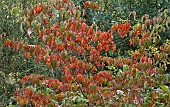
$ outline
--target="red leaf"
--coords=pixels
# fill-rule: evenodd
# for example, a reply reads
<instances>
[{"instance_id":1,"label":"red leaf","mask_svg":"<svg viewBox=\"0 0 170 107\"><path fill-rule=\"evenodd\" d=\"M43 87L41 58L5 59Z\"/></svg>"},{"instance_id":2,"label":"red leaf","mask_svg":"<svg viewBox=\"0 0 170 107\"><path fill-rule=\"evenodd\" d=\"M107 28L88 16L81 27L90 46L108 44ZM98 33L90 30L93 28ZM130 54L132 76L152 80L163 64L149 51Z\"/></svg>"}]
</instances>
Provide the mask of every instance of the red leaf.
<instances>
[{"instance_id":1,"label":"red leaf","mask_svg":"<svg viewBox=\"0 0 170 107\"><path fill-rule=\"evenodd\" d=\"M47 45L50 46L52 45L52 37L50 37L49 36Z\"/></svg>"},{"instance_id":2,"label":"red leaf","mask_svg":"<svg viewBox=\"0 0 170 107\"><path fill-rule=\"evenodd\" d=\"M82 42L82 38L81 37L77 38L76 42L77 41L78 42Z\"/></svg>"},{"instance_id":3,"label":"red leaf","mask_svg":"<svg viewBox=\"0 0 170 107\"><path fill-rule=\"evenodd\" d=\"M90 4L89 0L88 2L87 0L84 4L84 7L88 7Z\"/></svg>"},{"instance_id":4,"label":"red leaf","mask_svg":"<svg viewBox=\"0 0 170 107\"><path fill-rule=\"evenodd\" d=\"M44 23L45 26L47 23L47 19L46 18L42 18L42 22Z\"/></svg>"},{"instance_id":5,"label":"red leaf","mask_svg":"<svg viewBox=\"0 0 170 107\"><path fill-rule=\"evenodd\" d=\"M152 64L152 59L150 58L148 58L148 63L151 64Z\"/></svg>"},{"instance_id":6,"label":"red leaf","mask_svg":"<svg viewBox=\"0 0 170 107\"><path fill-rule=\"evenodd\" d=\"M95 63L98 68L101 66L100 61L99 61Z\"/></svg>"},{"instance_id":7,"label":"red leaf","mask_svg":"<svg viewBox=\"0 0 170 107\"><path fill-rule=\"evenodd\" d=\"M4 43L4 47L8 47L10 42L10 40L6 40Z\"/></svg>"},{"instance_id":8,"label":"red leaf","mask_svg":"<svg viewBox=\"0 0 170 107\"><path fill-rule=\"evenodd\" d=\"M125 30L129 30L130 28L130 23L125 23Z\"/></svg>"},{"instance_id":9,"label":"red leaf","mask_svg":"<svg viewBox=\"0 0 170 107\"><path fill-rule=\"evenodd\" d=\"M53 18L54 17L54 13L52 13L48 15L50 16L48 17Z\"/></svg>"},{"instance_id":10,"label":"red leaf","mask_svg":"<svg viewBox=\"0 0 170 107\"><path fill-rule=\"evenodd\" d=\"M67 75L63 76L62 80L65 82L70 83L73 81L73 77L70 75Z\"/></svg>"},{"instance_id":11,"label":"red leaf","mask_svg":"<svg viewBox=\"0 0 170 107\"><path fill-rule=\"evenodd\" d=\"M43 5L39 5L38 7L37 5L35 12L36 10L37 15L38 14L43 10Z\"/></svg>"},{"instance_id":12,"label":"red leaf","mask_svg":"<svg viewBox=\"0 0 170 107\"><path fill-rule=\"evenodd\" d=\"M119 29L123 29L123 24L119 24Z\"/></svg>"},{"instance_id":13,"label":"red leaf","mask_svg":"<svg viewBox=\"0 0 170 107\"><path fill-rule=\"evenodd\" d=\"M84 78L85 77L81 74L77 74L79 75L76 75L76 78L78 82L82 82L82 81Z\"/></svg>"},{"instance_id":14,"label":"red leaf","mask_svg":"<svg viewBox=\"0 0 170 107\"><path fill-rule=\"evenodd\" d=\"M65 3L67 3L67 0L61 0Z\"/></svg>"}]
</instances>

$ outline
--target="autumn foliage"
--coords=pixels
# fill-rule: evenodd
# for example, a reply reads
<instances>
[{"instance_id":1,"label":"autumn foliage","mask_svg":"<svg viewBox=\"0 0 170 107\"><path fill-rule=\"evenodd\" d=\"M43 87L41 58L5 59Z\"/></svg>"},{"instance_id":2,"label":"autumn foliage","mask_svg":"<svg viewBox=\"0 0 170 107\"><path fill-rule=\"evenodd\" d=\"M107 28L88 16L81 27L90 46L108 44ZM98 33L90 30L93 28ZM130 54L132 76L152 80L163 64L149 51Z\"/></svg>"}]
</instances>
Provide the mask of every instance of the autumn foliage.
<instances>
[{"instance_id":1,"label":"autumn foliage","mask_svg":"<svg viewBox=\"0 0 170 107\"><path fill-rule=\"evenodd\" d=\"M164 83L168 83L170 79L161 79L166 77L165 72L169 63L170 41L168 40L160 46L158 45L161 38L159 33L169 29L170 18L166 11L164 12L164 16L160 16L150 19L144 15L139 23L135 25L131 24L131 20L127 20L121 23L116 23L107 31L101 31L94 25L90 26L86 24L86 19L82 18L83 12L80 7L75 7L71 0L58 0L55 2L51 2L51 4L38 4L34 7L23 11L23 23L26 23L28 27L27 32L28 37L32 40L32 36L37 36L42 43L31 45L20 41L8 40L4 41L4 47L8 47L23 53L27 59L34 58L36 63L43 63L50 68L50 73L53 73L58 68L62 70L61 80L55 77L48 77L38 74L25 75L20 81L23 87L15 91L14 96L19 105L30 105L38 107L45 106L53 106L51 107L64 106L69 107L74 105L81 106L86 106L90 107L95 106L114 106L112 107L124 106L130 104L136 106L150 106L159 105L158 102L165 105L169 105L170 92ZM135 51L129 52L129 57L117 56L119 57L111 57L107 55L108 51L113 53L118 50L114 41L114 35L118 35L121 38L128 38L128 46L137 47ZM86 1L84 4L84 8L89 8L93 10L99 8L99 5L95 2ZM110 67L115 67L118 72L115 76L113 70L105 69L106 65ZM149 89L150 94L146 94ZM160 87L159 91L155 90Z\"/></svg>"}]
</instances>

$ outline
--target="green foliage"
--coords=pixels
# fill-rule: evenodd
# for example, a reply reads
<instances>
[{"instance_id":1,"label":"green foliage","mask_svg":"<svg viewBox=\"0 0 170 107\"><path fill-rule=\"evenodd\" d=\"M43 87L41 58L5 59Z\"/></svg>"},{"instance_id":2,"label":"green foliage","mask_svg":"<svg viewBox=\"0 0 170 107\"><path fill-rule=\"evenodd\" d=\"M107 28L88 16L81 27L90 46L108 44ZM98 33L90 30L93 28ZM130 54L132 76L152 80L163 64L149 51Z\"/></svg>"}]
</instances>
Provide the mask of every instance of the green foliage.
<instances>
[{"instance_id":1,"label":"green foliage","mask_svg":"<svg viewBox=\"0 0 170 107\"><path fill-rule=\"evenodd\" d=\"M66 98L63 99L62 106L69 106L76 107L80 107L89 106L87 105L89 101L89 100L84 97L81 93L82 92L77 92L78 95L74 95L77 93L73 92L70 92L70 96L69 94L70 97Z\"/></svg>"},{"instance_id":2,"label":"green foliage","mask_svg":"<svg viewBox=\"0 0 170 107\"><path fill-rule=\"evenodd\" d=\"M24 8L29 7L32 2L32 6L33 5L38 2L37 1L27 0L28 1L22 0L2 0L0 3L0 21L1 19L0 26L0 72L0 96L0 103L1 101L5 107L8 104L13 102L13 100L11 96L13 95L13 91L18 87L19 87L19 83L18 82L21 77L26 74L30 74L32 72L41 71L39 66L43 67L41 66L43 65L37 65L33 60L29 60L25 58L22 52L18 53L17 51L3 47L4 41L8 39L12 39L15 40L28 42L29 43L34 41L27 39L26 33L26 29L28 28L23 27L23 26L20 22L21 12L22 12ZM45 66L43 69L44 70L48 70Z\"/></svg>"}]
</instances>

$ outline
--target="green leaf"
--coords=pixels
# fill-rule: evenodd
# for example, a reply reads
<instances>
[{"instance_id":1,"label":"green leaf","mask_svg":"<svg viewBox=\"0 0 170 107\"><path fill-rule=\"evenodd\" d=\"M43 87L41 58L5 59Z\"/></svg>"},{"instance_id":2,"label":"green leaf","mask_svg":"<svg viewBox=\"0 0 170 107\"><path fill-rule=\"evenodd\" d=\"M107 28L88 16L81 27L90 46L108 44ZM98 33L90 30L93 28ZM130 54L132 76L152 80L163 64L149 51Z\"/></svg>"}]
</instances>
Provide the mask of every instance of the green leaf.
<instances>
[{"instance_id":1,"label":"green leaf","mask_svg":"<svg viewBox=\"0 0 170 107\"><path fill-rule=\"evenodd\" d=\"M58 104L58 101L51 99L52 102L56 104Z\"/></svg>"},{"instance_id":2,"label":"green leaf","mask_svg":"<svg viewBox=\"0 0 170 107\"><path fill-rule=\"evenodd\" d=\"M78 11L78 17L79 19L81 15L81 11Z\"/></svg>"},{"instance_id":3,"label":"green leaf","mask_svg":"<svg viewBox=\"0 0 170 107\"><path fill-rule=\"evenodd\" d=\"M123 71L127 71L129 68L127 65L123 65Z\"/></svg>"},{"instance_id":4,"label":"green leaf","mask_svg":"<svg viewBox=\"0 0 170 107\"><path fill-rule=\"evenodd\" d=\"M169 93L169 90L168 90L166 85L161 85L163 86L160 86L163 91L167 93Z\"/></svg>"},{"instance_id":5,"label":"green leaf","mask_svg":"<svg viewBox=\"0 0 170 107\"><path fill-rule=\"evenodd\" d=\"M82 104L77 104L75 105L73 106L75 107L82 107Z\"/></svg>"},{"instance_id":6,"label":"green leaf","mask_svg":"<svg viewBox=\"0 0 170 107\"><path fill-rule=\"evenodd\" d=\"M65 27L64 23L63 25L62 23L60 27L63 32L65 28Z\"/></svg>"},{"instance_id":7,"label":"green leaf","mask_svg":"<svg viewBox=\"0 0 170 107\"><path fill-rule=\"evenodd\" d=\"M46 13L47 13L48 9L47 5L46 7L43 8L43 12Z\"/></svg>"},{"instance_id":8,"label":"green leaf","mask_svg":"<svg viewBox=\"0 0 170 107\"><path fill-rule=\"evenodd\" d=\"M121 3L122 1L123 0L118 0L118 3Z\"/></svg>"},{"instance_id":9,"label":"green leaf","mask_svg":"<svg viewBox=\"0 0 170 107\"><path fill-rule=\"evenodd\" d=\"M144 83L144 87L146 90L147 85L147 81L145 81Z\"/></svg>"},{"instance_id":10,"label":"green leaf","mask_svg":"<svg viewBox=\"0 0 170 107\"><path fill-rule=\"evenodd\" d=\"M76 15L76 10L77 12L76 8L74 11L73 9L73 14Z\"/></svg>"},{"instance_id":11,"label":"green leaf","mask_svg":"<svg viewBox=\"0 0 170 107\"><path fill-rule=\"evenodd\" d=\"M55 68L56 66L56 60L52 60L51 62L52 68Z\"/></svg>"},{"instance_id":12,"label":"green leaf","mask_svg":"<svg viewBox=\"0 0 170 107\"><path fill-rule=\"evenodd\" d=\"M17 107L14 105L9 105L11 106L7 106L10 107Z\"/></svg>"},{"instance_id":13,"label":"green leaf","mask_svg":"<svg viewBox=\"0 0 170 107\"><path fill-rule=\"evenodd\" d=\"M36 91L38 89L36 87L32 87L33 91Z\"/></svg>"},{"instance_id":14,"label":"green leaf","mask_svg":"<svg viewBox=\"0 0 170 107\"><path fill-rule=\"evenodd\" d=\"M144 77L146 78L147 76L145 72L143 72Z\"/></svg>"},{"instance_id":15,"label":"green leaf","mask_svg":"<svg viewBox=\"0 0 170 107\"><path fill-rule=\"evenodd\" d=\"M139 70L136 70L136 77L139 77Z\"/></svg>"},{"instance_id":16,"label":"green leaf","mask_svg":"<svg viewBox=\"0 0 170 107\"><path fill-rule=\"evenodd\" d=\"M78 97L77 98L77 102L81 102L82 100L82 98Z\"/></svg>"},{"instance_id":17,"label":"green leaf","mask_svg":"<svg viewBox=\"0 0 170 107\"><path fill-rule=\"evenodd\" d=\"M89 102L89 100L87 99L83 99L84 102Z\"/></svg>"},{"instance_id":18,"label":"green leaf","mask_svg":"<svg viewBox=\"0 0 170 107\"><path fill-rule=\"evenodd\" d=\"M11 13L15 16L17 16L18 12L18 10L15 6L13 9L12 7Z\"/></svg>"},{"instance_id":19,"label":"green leaf","mask_svg":"<svg viewBox=\"0 0 170 107\"><path fill-rule=\"evenodd\" d=\"M62 52L62 57L64 60L67 56L67 51L66 50Z\"/></svg>"},{"instance_id":20,"label":"green leaf","mask_svg":"<svg viewBox=\"0 0 170 107\"><path fill-rule=\"evenodd\" d=\"M96 89L96 85L92 85L94 86L90 86L90 89Z\"/></svg>"},{"instance_id":21,"label":"green leaf","mask_svg":"<svg viewBox=\"0 0 170 107\"><path fill-rule=\"evenodd\" d=\"M49 39L49 38L48 36L45 40L45 44L47 44L47 43Z\"/></svg>"},{"instance_id":22,"label":"green leaf","mask_svg":"<svg viewBox=\"0 0 170 107\"><path fill-rule=\"evenodd\" d=\"M49 30L51 27L51 23L48 23L47 26Z\"/></svg>"},{"instance_id":23,"label":"green leaf","mask_svg":"<svg viewBox=\"0 0 170 107\"><path fill-rule=\"evenodd\" d=\"M65 19L68 19L68 14L67 11L64 15Z\"/></svg>"}]
</instances>

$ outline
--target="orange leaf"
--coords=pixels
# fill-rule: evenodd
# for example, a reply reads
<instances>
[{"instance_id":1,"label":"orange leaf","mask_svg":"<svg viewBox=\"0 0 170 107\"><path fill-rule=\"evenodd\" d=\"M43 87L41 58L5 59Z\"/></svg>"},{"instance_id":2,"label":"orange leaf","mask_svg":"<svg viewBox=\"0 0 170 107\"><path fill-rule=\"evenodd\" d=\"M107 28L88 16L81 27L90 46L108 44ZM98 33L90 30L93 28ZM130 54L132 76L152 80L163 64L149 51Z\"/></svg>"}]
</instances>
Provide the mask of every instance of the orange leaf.
<instances>
[{"instance_id":1,"label":"orange leaf","mask_svg":"<svg viewBox=\"0 0 170 107\"><path fill-rule=\"evenodd\" d=\"M81 74L77 74L79 75L76 75L76 78L78 82L81 82L84 78L85 77Z\"/></svg>"},{"instance_id":2,"label":"orange leaf","mask_svg":"<svg viewBox=\"0 0 170 107\"><path fill-rule=\"evenodd\" d=\"M123 24L119 24L119 29L123 29Z\"/></svg>"},{"instance_id":3,"label":"orange leaf","mask_svg":"<svg viewBox=\"0 0 170 107\"><path fill-rule=\"evenodd\" d=\"M41 31L39 31L39 36L41 40L43 36L43 32Z\"/></svg>"},{"instance_id":4,"label":"orange leaf","mask_svg":"<svg viewBox=\"0 0 170 107\"><path fill-rule=\"evenodd\" d=\"M70 50L74 50L73 49L75 45L75 42L71 41L70 44L70 48L69 46Z\"/></svg>"},{"instance_id":5,"label":"orange leaf","mask_svg":"<svg viewBox=\"0 0 170 107\"><path fill-rule=\"evenodd\" d=\"M37 6L36 10L35 10L38 15L43 9L43 6L42 5L38 5L40 6Z\"/></svg>"},{"instance_id":6,"label":"orange leaf","mask_svg":"<svg viewBox=\"0 0 170 107\"><path fill-rule=\"evenodd\" d=\"M41 107L40 104L36 103L35 107Z\"/></svg>"},{"instance_id":7,"label":"orange leaf","mask_svg":"<svg viewBox=\"0 0 170 107\"><path fill-rule=\"evenodd\" d=\"M30 53L31 52L27 52L26 55L26 56L29 60L31 55Z\"/></svg>"},{"instance_id":8,"label":"orange leaf","mask_svg":"<svg viewBox=\"0 0 170 107\"><path fill-rule=\"evenodd\" d=\"M10 40L6 40L4 43L4 47L8 47L10 43Z\"/></svg>"},{"instance_id":9,"label":"orange leaf","mask_svg":"<svg viewBox=\"0 0 170 107\"><path fill-rule=\"evenodd\" d=\"M130 38L129 42L130 40L130 46L134 45L133 44L133 42L131 38Z\"/></svg>"},{"instance_id":10,"label":"orange leaf","mask_svg":"<svg viewBox=\"0 0 170 107\"><path fill-rule=\"evenodd\" d=\"M90 36L94 35L94 30L91 26L88 31L87 35Z\"/></svg>"},{"instance_id":11,"label":"orange leaf","mask_svg":"<svg viewBox=\"0 0 170 107\"><path fill-rule=\"evenodd\" d=\"M101 43L98 43L97 48L98 51L101 52L103 50L102 45Z\"/></svg>"},{"instance_id":12,"label":"orange leaf","mask_svg":"<svg viewBox=\"0 0 170 107\"><path fill-rule=\"evenodd\" d=\"M96 70L96 66L93 66L91 70L92 73Z\"/></svg>"},{"instance_id":13,"label":"orange leaf","mask_svg":"<svg viewBox=\"0 0 170 107\"><path fill-rule=\"evenodd\" d=\"M95 3L95 9L98 9L99 7L98 3Z\"/></svg>"},{"instance_id":14,"label":"orange leaf","mask_svg":"<svg viewBox=\"0 0 170 107\"><path fill-rule=\"evenodd\" d=\"M116 51L116 45L114 45L112 49L114 51Z\"/></svg>"}]
</instances>

